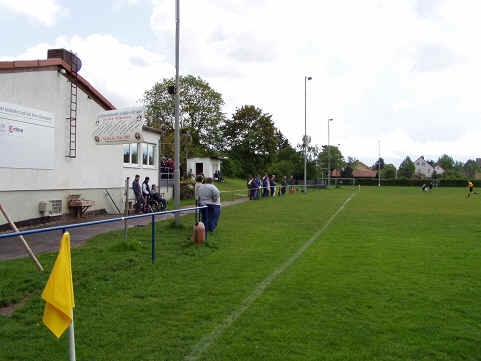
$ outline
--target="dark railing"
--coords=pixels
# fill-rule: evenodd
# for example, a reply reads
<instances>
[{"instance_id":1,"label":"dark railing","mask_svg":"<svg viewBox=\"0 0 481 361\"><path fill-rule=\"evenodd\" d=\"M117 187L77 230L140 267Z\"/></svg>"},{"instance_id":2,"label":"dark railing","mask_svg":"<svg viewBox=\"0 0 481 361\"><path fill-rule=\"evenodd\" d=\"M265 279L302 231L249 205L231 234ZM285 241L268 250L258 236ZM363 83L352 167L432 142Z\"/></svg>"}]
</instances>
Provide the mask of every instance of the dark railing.
<instances>
[{"instance_id":1,"label":"dark railing","mask_svg":"<svg viewBox=\"0 0 481 361\"><path fill-rule=\"evenodd\" d=\"M93 221L80 223L64 225L35 229L0 234L0 239L31 234L60 230L65 232L69 229L89 226L107 223L126 221L130 219L134 219L146 217L151 217L152 241L152 264L155 260L155 216L169 214L183 213L188 212L197 211L201 209L207 208L207 206L197 206L199 207L185 208L174 210L166 211L120 217L102 220ZM207 241L207 231L204 235ZM207 218L207 211L206 216Z\"/></svg>"}]
</instances>

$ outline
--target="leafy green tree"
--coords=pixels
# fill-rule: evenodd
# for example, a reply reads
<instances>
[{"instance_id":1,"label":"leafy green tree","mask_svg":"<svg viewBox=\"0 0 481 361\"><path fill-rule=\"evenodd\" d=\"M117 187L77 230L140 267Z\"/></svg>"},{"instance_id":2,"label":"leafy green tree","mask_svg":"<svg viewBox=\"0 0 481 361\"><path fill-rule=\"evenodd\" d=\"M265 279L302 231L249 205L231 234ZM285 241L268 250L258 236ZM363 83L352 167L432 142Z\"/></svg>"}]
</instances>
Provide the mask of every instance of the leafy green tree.
<instances>
[{"instance_id":1,"label":"leafy green tree","mask_svg":"<svg viewBox=\"0 0 481 361\"><path fill-rule=\"evenodd\" d=\"M328 149L328 145L323 145L321 151L318 156L319 163L323 169L327 169L330 163L330 171L336 169L340 171L344 167L346 163L342 154L338 147L330 145ZM330 158L330 162L329 161L328 157Z\"/></svg>"},{"instance_id":2,"label":"leafy green tree","mask_svg":"<svg viewBox=\"0 0 481 361\"><path fill-rule=\"evenodd\" d=\"M251 105L245 105L236 110L231 119L226 119L224 124L220 128L223 136L224 144L224 151L232 157L240 161L244 170L245 174L253 174L268 167L274 159L276 153L280 148L280 141L283 141L283 146L285 146L285 142L281 133L275 127L270 114L263 113L261 109Z\"/></svg>"},{"instance_id":3,"label":"leafy green tree","mask_svg":"<svg viewBox=\"0 0 481 361\"><path fill-rule=\"evenodd\" d=\"M341 173L341 177L346 178L352 178L353 176L353 170L354 170L349 164L345 164L347 165L342 169Z\"/></svg>"},{"instance_id":4,"label":"leafy green tree","mask_svg":"<svg viewBox=\"0 0 481 361\"><path fill-rule=\"evenodd\" d=\"M437 162L437 164L441 167L446 171L450 169L453 169L455 165L455 162L453 158L445 154L439 158Z\"/></svg>"},{"instance_id":5,"label":"leafy green tree","mask_svg":"<svg viewBox=\"0 0 481 361\"><path fill-rule=\"evenodd\" d=\"M304 161L302 152L298 152L293 148L289 145L290 146L285 147L278 152L272 165L269 169L270 172L281 176L285 175L288 176L293 175L297 179L303 178L303 167Z\"/></svg>"},{"instance_id":6,"label":"leafy green tree","mask_svg":"<svg viewBox=\"0 0 481 361\"><path fill-rule=\"evenodd\" d=\"M207 82L198 77L189 76L181 76L179 80L180 112L179 118L182 137L181 142L181 147L187 155L196 155L207 154L220 150L222 144L218 126L223 123L224 117L221 109L224 103L221 94L212 89ZM168 90L176 84L172 77L158 82L149 90L145 91L142 101L144 105L148 125L162 130L166 140L171 141L173 137L175 122L175 98Z\"/></svg>"},{"instance_id":7,"label":"leafy green tree","mask_svg":"<svg viewBox=\"0 0 481 361\"><path fill-rule=\"evenodd\" d=\"M373 170L378 170L378 165L381 170L383 169L385 165L384 163L384 159L381 157L380 157L371 168Z\"/></svg>"},{"instance_id":8,"label":"leafy green tree","mask_svg":"<svg viewBox=\"0 0 481 361\"><path fill-rule=\"evenodd\" d=\"M475 178L476 173L480 171L480 167L478 163L474 160L469 159L464 165L464 173L467 177L471 179Z\"/></svg>"},{"instance_id":9,"label":"leafy green tree","mask_svg":"<svg viewBox=\"0 0 481 361\"><path fill-rule=\"evenodd\" d=\"M359 160L353 157L349 156L348 155L347 161L346 161L344 166L341 171L341 176L344 178L352 178L353 176L352 174L353 172L357 167L359 163Z\"/></svg>"},{"instance_id":10,"label":"leafy green tree","mask_svg":"<svg viewBox=\"0 0 481 361\"><path fill-rule=\"evenodd\" d=\"M394 179L396 176L396 169L394 165L390 164L386 165L385 165L381 172L381 178L386 179Z\"/></svg>"},{"instance_id":11,"label":"leafy green tree","mask_svg":"<svg viewBox=\"0 0 481 361\"><path fill-rule=\"evenodd\" d=\"M403 162L400 165L398 172L398 176L407 178L411 178L413 175L415 171L415 167L414 163L410 158L408 155Z\"/></svg>"}]
</instances>

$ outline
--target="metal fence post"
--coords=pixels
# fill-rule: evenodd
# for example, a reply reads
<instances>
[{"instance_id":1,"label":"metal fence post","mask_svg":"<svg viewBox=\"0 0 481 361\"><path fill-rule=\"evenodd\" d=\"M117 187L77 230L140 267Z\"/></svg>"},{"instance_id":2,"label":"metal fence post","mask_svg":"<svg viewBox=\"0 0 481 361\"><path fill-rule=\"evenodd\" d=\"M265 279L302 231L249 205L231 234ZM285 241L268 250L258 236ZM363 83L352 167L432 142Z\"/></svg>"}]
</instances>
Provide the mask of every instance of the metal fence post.
<instances>
[{"instance_id":1,"label":"metal fence post","mask_svg":"<svg viewBox=\"0 0 481 361\"><path fill-rule=\"evenodd\" d=\"M207 231L209 222L208 216L209 212L208 206L205 207L208 207L204 209L205 213L204 212L205 216L205 241L207 241L208 235L208 229Z\"/></svg>"},{"instance_id":2,"label":"metal fence post","mask_svg":"<svg viewBox=\"0 0 481 361\"><path fill-rule=\"evenodd\" d=\"M151 228L152 232L152 263L154 263L155 259L155 216L156 215L152 214L152 224Z\"/></svg>"}]
</instances>

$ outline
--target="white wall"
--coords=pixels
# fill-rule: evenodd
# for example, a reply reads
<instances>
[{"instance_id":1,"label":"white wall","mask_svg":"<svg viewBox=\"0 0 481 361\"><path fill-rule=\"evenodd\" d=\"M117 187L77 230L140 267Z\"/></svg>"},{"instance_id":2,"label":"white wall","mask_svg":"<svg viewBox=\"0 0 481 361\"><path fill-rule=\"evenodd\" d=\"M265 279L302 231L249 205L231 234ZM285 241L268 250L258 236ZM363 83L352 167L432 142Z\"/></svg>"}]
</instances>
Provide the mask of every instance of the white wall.
<instances>
[{"instance_id":1,"label":"white wall","mask_svg":"<svg viewBox=\"0 0 481 361\"><path fill-rule=\"evenodd\" d=\"M187 171L192 168L192 171L195 175L196 169L196 163L203 163L203 173L205 177L214 177L214 173L216 170L220 170L221 161L217 159L211 158L191 158L187 159Z\"/></svg>"},{"instance_id":2,"label":"white wall","mask_svg":"<svg viewBox=\"0 0 481 361\"><path fill-rule=\"evenodd\" d=\"M415 173L418 173L423 175L427 177L431 177L432 175L433 170L434 170L432 166L422 158L418 158L415 162Z\"/></svg>"},{"instance_id":3,"label":"white wall","mask_svg":"<svg viewBox=\"0 0 481 361\"><path fill-rule=\"evenodd\" d=\"M44 200L59 199L63 201L63 213L69 212L67 205L67 195L72 194L81 194L82 198L96 200L96 206L92 209L106 209L111 212L114 208L112 203L105 195L105 189L109 190L117 205L123 207L123 192L126 174L130 174L130 170L123 168L123 145L96 145L92 136L97 114L105 110L78 87L77 134L77 151L76 158L65 157L68 143L67 133L69 129L66 120L70 107L70 84L66 77L55 70L41 70L28 72L0 73L0 102L15 104L52 113L55 117L55 169L32 169L0 168L0 201L14 221L36 218L41 216L38 210L38 202ZM151 133L145 137L158 146L158 135ZM156 167L145 171L145 174L155 178L158 172ZM1 216L0 224L4 223Z\"/></svg>"}]
</instances>

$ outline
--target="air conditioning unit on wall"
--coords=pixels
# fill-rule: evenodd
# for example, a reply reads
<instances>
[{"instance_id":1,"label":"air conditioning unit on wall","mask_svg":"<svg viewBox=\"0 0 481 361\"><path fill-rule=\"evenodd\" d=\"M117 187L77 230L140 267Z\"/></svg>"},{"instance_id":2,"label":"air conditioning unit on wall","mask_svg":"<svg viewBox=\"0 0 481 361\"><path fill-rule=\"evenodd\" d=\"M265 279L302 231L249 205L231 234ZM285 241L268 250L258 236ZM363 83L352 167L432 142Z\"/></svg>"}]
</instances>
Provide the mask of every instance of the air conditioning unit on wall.
<instances>
[{"instance_id":1,"label":"air conditioning unit on wall","mask_svg":"<svg viewBox=\"0 0 481 361\"><path fill-rule=\"evenodd\" d=\"M40 201L39 204L39 212L42 216L46 216L50 215L51 209L51 203L47 201Z\"/></svg>"}]
</instances>

